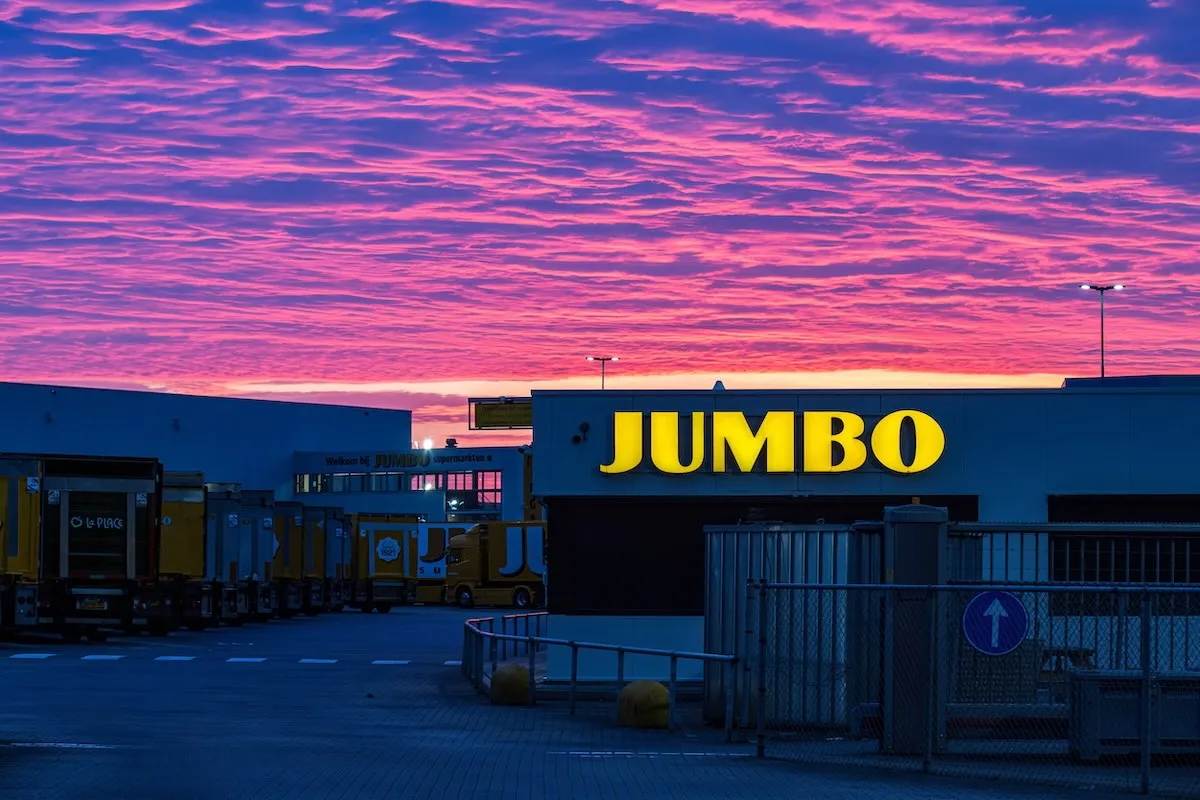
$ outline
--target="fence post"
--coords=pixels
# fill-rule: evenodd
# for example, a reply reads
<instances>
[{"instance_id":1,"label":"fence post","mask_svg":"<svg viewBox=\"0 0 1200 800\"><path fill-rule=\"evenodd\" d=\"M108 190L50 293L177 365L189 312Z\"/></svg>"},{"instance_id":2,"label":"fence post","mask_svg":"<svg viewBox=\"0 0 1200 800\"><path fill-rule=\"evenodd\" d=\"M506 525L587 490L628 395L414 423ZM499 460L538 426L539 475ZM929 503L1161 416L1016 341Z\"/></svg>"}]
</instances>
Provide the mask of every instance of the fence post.
<instances>
[{"instance_id":1,"label":"fence post","mask_svg":"<svg viewBox=\"0 0 1200 800\"><path fill-rule=\"evenodd\" d=\"M462 652L462 661L460 665L460 672L469 680L470 676L468 669L471 638L472 637L471 626L469 623L464 623L464 630Z\"/></svg>"},{"instance_id":2,"label":"fence post","mask_svg":"<svg viewBox=\"0 0 1200 800\"><path fill-rule=\"evenodd\" d=\"M621 717L620 710L620 699L621 693L625 685L625 650L617 650L617 701L616 705L617 709L618 720L619 722Z\"/></svg>"},{"instance_id":3,"label":"fence post","mask_svg":"<svg viewBox=\"0 0 1200 800\"><path fill-rule=\"evenodd\" d=\"M746 580L746 593L742 613L743 617L744 637L742 668L745 674L740 684L742 690L738 699L741 711L741 718L744 724L748 724L750 720L751 701L749 688L753 685L753 660L752 655L755 647L752 609L754 605L754 581L751 577Z\"/></svg>"},{"instance_id":4,"label":"fence post","mask_svg":"<svg viewBox=\"0 0 1200 800\"><path fill-rule=\"evenodd\" d=\"M500 657L501 661L507 661L508 657L508 639L503 639L500 644L501 652ZM507 616L502 616L501 623L502 635L508 635L508 620Z\"/></svg>"},{"instance_id":5,"label":"fence post","mask_svg":"<svg viewBox=\"0 0 1200 800\"><path fill-rule=\"evenodd\" d=\"M1140 640L1141 676L1140 707L1140 762L1141 794L1150 793L1150 784L1152 732L1152 712L1151 627L1153 623L1152 608L1153 597L1147 589L1143 589L1140 618L1141 636Z\"/></svg>"},{"instance_id":6,"label":"fence post","mask_svg":"<svg viewBox=\"0 0 1200 800\"><path fill-rule=\"evenodd\" d=\"M736 659L724 663L724 681L726 685L725 706L725 743L732 743L733 739L734 716L737 675L737 663Z\"/></svg>"},{"instance_id":7,"label":"fence post","mask_svg":"<svg viewBox=\"0 0 1200 800\"><path fill-rule=\"evenodd\" d=\"M937 655L938 651L937 644L939 626L937 613L938 593L932 586L929 590L928 606L929 612L929 656L928 699L926 711L926 720L927 732L922 765L922 770L926 773L930 773L934 747L936 722L938 718L935 709L937 703L936 690Z\"/></svg>"},{"instance_id":8,"label":"fence post","mask_svg":"<svg viewBox=\"0 0 1200 800\"><path fill-rule=\"evenodd\" d=\"M535 696L536 654L535 640L531 637L527 639L528 659L528 671L529 675L528 686L528 699L530 707L535 705L536 698Z\"/></svg>"},{"instance_id":9,"label":"fence post","mask_svg":"<svg viewBox=\"0 0 1200 800\"><path fill-rule=\"evenodd\" d=\"M576 695L578 672L578 665L579 649L577 643L573 641L570 643L571 653L571 668L569 690L569 711L570 715L575 715L576 711Z\"/></svg>"},{"instance_id":10,"label":"fence post","mask_svg":"<svg viewBox=\"0 0 1200 800\"><path fill-rule=\"evenodd\" d=\"M757 670L756 753L756 757L765 758L765 723L766 711L765 707L766 689L766 660L765 656L767 643L766 629L767 607L767 585L765 579L760 579L758 586L758 617L756 621L758 629Z\"/></svg>"},{"instance_id":11,"label":"fence post","mask_svg":"<svg viewBox=\"0 0 1200 800\"><path fill-rule=\"evenodd\" d=\"M673 653L670 657L668 707L668 729L672 731L676 731L676 704L678 657Z\"/></svg>"}]
</instances>

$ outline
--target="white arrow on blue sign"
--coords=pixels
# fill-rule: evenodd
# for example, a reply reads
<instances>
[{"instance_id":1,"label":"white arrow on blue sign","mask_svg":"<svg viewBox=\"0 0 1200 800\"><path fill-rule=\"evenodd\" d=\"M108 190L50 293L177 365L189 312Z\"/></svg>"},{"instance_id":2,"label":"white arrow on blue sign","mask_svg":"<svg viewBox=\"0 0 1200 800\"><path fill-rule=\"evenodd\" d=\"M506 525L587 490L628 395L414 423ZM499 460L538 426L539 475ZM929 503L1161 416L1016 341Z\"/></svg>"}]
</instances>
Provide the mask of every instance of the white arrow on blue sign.
<instances>
[{"instance_id":1,"label":"white arrow on blue sign","mask_svg":"<svg viewBox=\"0 0 1200 800\"><path fill-rule=\"evenodd\" d=\"M1029 626L1028 614L1024 604L1019 598L1008 592L987 591L976 595L964 609L962 622L964 635L974 649L986 655L997 656L1008 654L1017 648L1026 637Z\"/></svg>"}]
</instances>

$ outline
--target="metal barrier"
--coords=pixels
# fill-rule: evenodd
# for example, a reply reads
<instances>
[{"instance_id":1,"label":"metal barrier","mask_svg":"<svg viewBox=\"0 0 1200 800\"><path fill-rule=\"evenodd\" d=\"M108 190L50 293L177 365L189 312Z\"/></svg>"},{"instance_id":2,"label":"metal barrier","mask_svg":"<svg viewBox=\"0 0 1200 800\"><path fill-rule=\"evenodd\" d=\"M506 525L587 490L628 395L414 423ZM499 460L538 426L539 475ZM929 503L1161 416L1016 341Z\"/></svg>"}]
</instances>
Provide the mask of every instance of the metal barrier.
<instances>
[{"instance_id":1,"label":"metal barrier","mask_svg":"<svg viewBox=\"0 0 1200 800\"><path fill-rule=\"evenodd\" d=\"M994 584L931 586L774 584L752 580L745 619L753 646L747 690L758 755L1045 783L1069 783L1169 795L1200 796L1200 587Z\"/></svg>"},{"instance_id":2,"label":"metal barrier","mask_svg":"<svg viewBox=\"0 0 1200 800\"><path fill-rule=\"evenodd\" d=\"M511 642L513 655L526 657L529 674L528 704L536 705L536 660L538 653L550 647L565 647L571 650L571 669L568 690L569 714L574 715L577 707L579 650L614 652L617 660L616 693L617 699L625 685L625 655L641 655L669 658L668 702L668 730L677 730L678 663L682 660L692 660L723 665L725 685L735 689L726 693L725 742L733 741L734 717L733 708L737 682L737 657L730 655L667 650L541 637L542 623L548 612L535 612L527 614L508 614L501 618L501 633L495 632L495 617L470 618L465 622L462 667L463 674L478 691L483 691L485 677L489 680L509 652ZM524 625L525 635L516 634L518 627ZM511 622L514 633L506 633ZM535 625L535 632L530 633L530 625Z\"/></svg>"}]
</instances>

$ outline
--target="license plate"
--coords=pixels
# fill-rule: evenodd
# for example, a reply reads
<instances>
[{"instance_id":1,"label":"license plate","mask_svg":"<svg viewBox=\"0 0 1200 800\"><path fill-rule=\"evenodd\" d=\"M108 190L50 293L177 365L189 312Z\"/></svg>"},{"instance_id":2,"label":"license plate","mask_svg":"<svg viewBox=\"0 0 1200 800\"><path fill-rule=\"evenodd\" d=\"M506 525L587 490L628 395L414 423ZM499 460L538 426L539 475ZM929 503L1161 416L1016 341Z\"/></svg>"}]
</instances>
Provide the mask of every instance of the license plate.
<instances>
[{"instance_id":1,"label":"license plate","mask_svg":"<svg viewBox=\"0 0 1200 800\"><path fill-rule=\"evenodd\" d=\"M76 607L80 610L94 610L98 611L107 610L108 606L108 601L104 599L94 598L79 599Z\"/></svg>"}]
</instances>

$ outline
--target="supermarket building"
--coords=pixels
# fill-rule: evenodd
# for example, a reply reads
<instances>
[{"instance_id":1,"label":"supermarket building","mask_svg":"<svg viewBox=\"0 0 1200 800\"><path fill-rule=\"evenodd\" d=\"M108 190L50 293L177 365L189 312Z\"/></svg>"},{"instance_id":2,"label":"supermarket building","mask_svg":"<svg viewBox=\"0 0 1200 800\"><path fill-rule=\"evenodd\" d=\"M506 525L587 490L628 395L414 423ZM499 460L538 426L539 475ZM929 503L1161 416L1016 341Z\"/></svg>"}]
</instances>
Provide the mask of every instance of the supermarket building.
<instances>
[{"instance_id":1,"label":"supermarket building","mask_svg":"<svg viewBox=\"0 0 1200 800\"><path fill-rule=\"evenodd\" d=\"M950 521L1013 523L1094 522L1200 522L1200 376L1069 379L1058 389L1004 390L772 391L534 391L534 492L545 506L548 524L550 633L553 637L695 651L704 649L706 582L705 527L758 520L825 525L881 520L885 507L917 503L948 508ZM581 677L602 677L613 671L606 654L580 654ZM1024 578L1050 582L1065 576L1052 568L1052 553L1039 552L1029 562L1041 565ZM630 674L662 675L662 663L631 660ZM566 677L568 657L551 652L550 678ZM1033 546L1045 552L1055 545L1047 537L1035 537ZM1167 580L1146 568L1145 581ZM1200 583L1200 563L1187 579Z\"/></svg>"}]
</instances>

